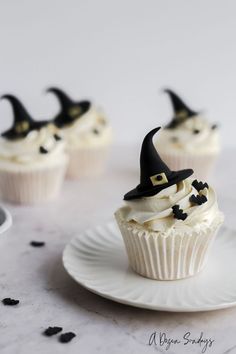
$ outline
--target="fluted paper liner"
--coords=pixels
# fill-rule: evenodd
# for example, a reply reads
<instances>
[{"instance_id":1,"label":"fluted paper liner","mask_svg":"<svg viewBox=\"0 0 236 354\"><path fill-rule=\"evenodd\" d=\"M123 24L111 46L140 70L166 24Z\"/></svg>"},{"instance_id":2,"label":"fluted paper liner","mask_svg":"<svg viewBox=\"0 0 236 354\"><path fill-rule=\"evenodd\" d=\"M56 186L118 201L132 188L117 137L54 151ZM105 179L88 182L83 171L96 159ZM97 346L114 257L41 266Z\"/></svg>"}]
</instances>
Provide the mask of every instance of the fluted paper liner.
<instances>
[{"instance_id":1,"label":"fluted paper liner","mask_svg":"<svg viewBox=\"0 0 236 354\"><path fill-rule=\"evenodd\" d=\"M14 171L0 170L0 192L1 198L7 201L19 204L34 204L54 199L58 195L62 185L65 176L67 164L67 160L62 163L54 166L37 169L26 171Z\"/></svg>"},{"instance_id":2,"label":"fluted paper liner","mask_svg":"<svg viewBox=\"0 0 236 354\"><path fill-rule=\"evenodd\" d=\"M129 260L130 265L135 272L145 277L158 280L175 280L193 276L203 269L207 260L211 243L214 239L218 229L221 223L217 223L211 228L204 230L204 232L194 232L191 234L178 234L177 230L175 235L168 235L158 232L146 230L142 225L138 225L134 222L128 222L123 219L119 210L115 213L115 217L121 232L125 245Z\"/></svg>"},{"instance_id":3,"label":"fluted paper liner","mask_svg":"<svg viewBox=\"0 0 236 354\"><path fill-rule=\"evenodd\" d=\"M162 152L160 148L158 151L161 157L165 162L170 169L174 171L191 168L194 170L194 177L204 180L208 178L214 168L218 155L218 153L213 154L195 155L188 153L170 153Z\"/></svg>"},{"instance_id":4,"label":"fluted paper liner","mask_svg":"<svg viewBox=\"0 0 236 354\"><path fill-rule=\"evenodd\" d=\"M67 172L67 177L73 179L78 179L81 177L88 177L92 176L92 177L101 175L103 173L108 156L109 148L108 146L104 146L97 148L82 148L72 149L68 150L69 162Z\"/></svg>"}]
</instances>

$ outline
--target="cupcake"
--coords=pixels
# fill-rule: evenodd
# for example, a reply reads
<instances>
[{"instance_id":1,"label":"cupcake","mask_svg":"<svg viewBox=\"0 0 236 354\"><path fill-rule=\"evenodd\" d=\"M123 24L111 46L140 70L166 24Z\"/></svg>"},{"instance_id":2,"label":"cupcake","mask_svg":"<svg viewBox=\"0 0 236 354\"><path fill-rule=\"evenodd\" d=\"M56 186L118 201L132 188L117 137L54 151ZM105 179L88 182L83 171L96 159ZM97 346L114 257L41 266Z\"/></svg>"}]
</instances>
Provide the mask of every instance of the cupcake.
<instances>
[{"instance_id":1,"label":"cupcake","mask_svg":"<svg viewBox=\"0 0 236 354\"><path fill-rule=\"evenodd\" d=\"M13 109L14 119L13 126L8 130L1 134L0 141L0 192L2 199L15 203L26 204L32 204L45 201L50 200L57 196L62 184L66 170L68 159L65 153L65 144L57 132L55 132L55 128L49 129L49 121L37 121L33 120L20 101L15 97L11 95L6 95L2 97L10 101Z\"/></svg>"},{"instance_id":2,"label":"cupcake","mask_svg":"<svg viewBox=\"0 0 236 354\"><path fill-rule=\"evenodd\" d=\"M171 121L160 133L156 146L160 155L172 170L177 170L183 168L193 168L196 177L204 179L208 177L215 164L215 163L220 151L220 144L218 127L216 124L212 124L199 112L194 111L187 106L172 90L165 90L169 95L173 107L174 115Z\"/></svg>"},{"instance_id":3,"label":"cupcake","mask_svg":"<svg viewBox=\"0 0 236 354\"><path fill-rule=\"evenodd\" d=\"M67 171L67 177L75 179L82 177L99 176L104 170L105 164L107 160L111 138L111 129L103 113L89 101L73 101L63 92L57 88L51 88L47 91L54 93L58 98L61 108L60 113L54 118L54 123L61 132L66 142L66 150L69 156L69 163Z\"/></svg>"},{"instance_id":4,"label":"cupcake","mask_svg":"<svg viewBox=\"0 0 236 354\"><path fill-rule=\"evenodd\" d=\"M125 244L130 265L134 271L145 277L160 280L174 280L193 276L202 270L206 263L210 247L223 220L223 214L219 211L214 190L206 183L193 178L193 169L188 169L173 171L165 164L157 152L153 143L153 136L161 128L156 128L149 132L143 141L140 159L140 184L124 196L125 205L116 211L115 216Z\"/></svg>"}]
</instances>

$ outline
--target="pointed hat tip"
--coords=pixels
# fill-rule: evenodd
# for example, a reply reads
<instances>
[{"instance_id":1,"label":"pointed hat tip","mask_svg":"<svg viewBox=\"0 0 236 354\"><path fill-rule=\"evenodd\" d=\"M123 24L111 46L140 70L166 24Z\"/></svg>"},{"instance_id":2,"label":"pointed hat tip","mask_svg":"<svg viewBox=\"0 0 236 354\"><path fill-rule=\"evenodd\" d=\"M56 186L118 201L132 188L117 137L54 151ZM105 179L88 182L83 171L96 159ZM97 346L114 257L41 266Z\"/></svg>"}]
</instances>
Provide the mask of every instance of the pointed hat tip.
<instances>
[{"instance_id":1,"label":"pointed hat tip","mask_svg":"<svg viewBox=\"0 0 236 354\"><path fill-rule=\"evenodd\" d=\"M161 128L162 127L157 127L148 132L144 139L144 140L152 138Z\"/></svg>"},{"instance_id":2,"label":"pointed hat tip","mask_svg":"<svg viewBox=\"0 0 236 354\"><path fill-rule=\"evenodd\" d=\"M163 87L162 92L170 94L174 94L174 91L168 88L164 88Z\"/></svg>"},{"instance_id":3,"label":"pointed hat tip","mask_svg":"<svg viewBox=\"0 0 236 354\"><path fill-rule=\"evenodd\" d=\"M10 94L3 94L5 95L1 95L0 98L1 99L16 99L16 97Z\"/></svg>"},{"instance_id":4,"label":"pointed hat tip","mask_svg":"<svg viewBox=\"0 0 236 354\"><path fill-rule=\"evenodd\" d=\"M55 87L49 87L45 89L45 92L55 92L56 90L60 90Z\"/></svg>"},{"instance_id":5,"label":"pointed hat tip","mask_svg":"<svg viewBox=\"0 0 236 354\"><path fill-rule=\"evenodd\" d=\"M17 107L21 106L22 110L23 108L25 109L21 101L21 100L18 99L15 95L9 94L5 94L1 96L0 95L0 99L7 99L11 104L15 105L15 104L19 106Z\"/></svg>"},{"instance_id":6,"label":"pointed hat tip","mask_svg":"<svg viewBox=\"0 0 236 354\"><path fill-rule=\"evenodd\" d=\"M71 99L65 91L60 88L53 86L54 87L50 87L46 89L46 92L51 92L55 94L61 102L63 100L71 101Z\"/></svg>"}]
</instances>

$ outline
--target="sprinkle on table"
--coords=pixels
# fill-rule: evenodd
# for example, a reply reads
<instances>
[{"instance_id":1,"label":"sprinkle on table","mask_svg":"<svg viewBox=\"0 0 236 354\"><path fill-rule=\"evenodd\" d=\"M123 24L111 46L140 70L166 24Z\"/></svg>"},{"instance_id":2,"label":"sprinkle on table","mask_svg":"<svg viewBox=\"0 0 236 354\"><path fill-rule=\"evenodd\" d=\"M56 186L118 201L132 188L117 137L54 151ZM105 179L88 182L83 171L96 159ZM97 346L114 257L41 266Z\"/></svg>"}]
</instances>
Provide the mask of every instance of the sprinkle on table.
<instances>
[{"instance_id":1,"label":"sprinkle on table","mask_svg":"<svg viewBox=\"0 0 236 354\"><path fill-rule=\"evenodd\" d=\"M60 335L59 340L62 343L67 343L71 341L76 335L72 332L66 332L68 333L64 333Z\"/></svg>"},{"instance_id":2,"label":"sprinkle on table","mask_svg":"<svg viewBox=\"0 0 236 354\"><path fill-rule=\"evenodd\" d=\"M61 327L56 326L52 327L48 327L43 333L47 336L52 336L56 334L57 334L62 331L63 328Z\"/></svg>"},{"instance_id":3,"label":"sprinkle on table","mask_svg":"<svg viewBox=\"0 0 236 354\"><path fill-rule=\"evenodd\" d=\"M36 247L43 247L45 244L45 242L41 241L31 241L30 244L31 246Z\"/></svg>"},{"instance_id":4,"label":"sprinkle on table","mask_svg":"<svg viewBox=\"0 0 236 354\"><path fill-rule=\"evenodd\" d=\"M14 306L18 304L19 304L19 300L11 299L13 298L4 298L2 301L3 304L7 306Z\"/></svg>"}]
</instances>

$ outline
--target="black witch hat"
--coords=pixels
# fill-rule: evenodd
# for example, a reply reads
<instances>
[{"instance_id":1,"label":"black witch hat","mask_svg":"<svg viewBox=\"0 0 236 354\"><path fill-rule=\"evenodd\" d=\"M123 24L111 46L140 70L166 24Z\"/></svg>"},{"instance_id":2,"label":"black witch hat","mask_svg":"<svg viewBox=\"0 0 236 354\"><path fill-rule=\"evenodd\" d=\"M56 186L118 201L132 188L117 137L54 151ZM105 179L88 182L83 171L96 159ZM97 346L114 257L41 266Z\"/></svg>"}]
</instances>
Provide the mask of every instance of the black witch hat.
<instances>
[{"instance_id":1,"label":"black witch hat","mask_svg":"<svg viewBox=\"0 0 236 354\"><path fill-rule=\"evenodd\" d=\"M75 120L79 118L90 109L91 105L92 104L88 101L79 101L77 102L68 97L68 95L60 89L52 87L52 88L47 89L47 92L51 92L55 94L57 97L59 101L61 106L61 110L59 114L54 118L54 123L57 127L61 128L68 125L72 124Z\"/></svg>"},{"instance_id":2,"label":"black witch hat","mask_svg":"<svg viewBox=\"0 0 236 354\"><path fill-rule=\"evenodd\" d=\"M165 127L168 128L174 128L186 120L199 114L199 112L194 111L187 106L178 95L171 90L169 89L165 89L164 92L168 93L173 107L174 115L171 122Z\"/></svg>"},{"instance_id":3,"label":"black witch hat","mask_svg":"<svg viewBox=\"0 0 236 354\"><path fill-rule=\"evenodd\" d=\"M168 167L162 160L157 152L152 140L155 133L161 128L159 127L150 131L144 138L141 150L140 161L140 184L134 189L129 192L124 196L124 200L139 199L137 198L152 196L158 193L164 189L181 181L182 181L194 173L192 169L188 169L177 171L171 171Z\"/></svg>"},{"instance_id":4,"label":"black witch hat","mask_svg":"<svg viewBox=\"0 0 236 354\"><path fill-rule=\"evenodd\" d=\"M49 121L36 121L32 118L23 105L15 96L7 94L8 95L4 95L0 98L4 99L8 99L12 106L14 118L13 124L12 128L1 134L4 137L10 140L14 140L24 138L30 131L35 130L41 129L44 126L50 123Z\"/></svg>"}]
</instances>

